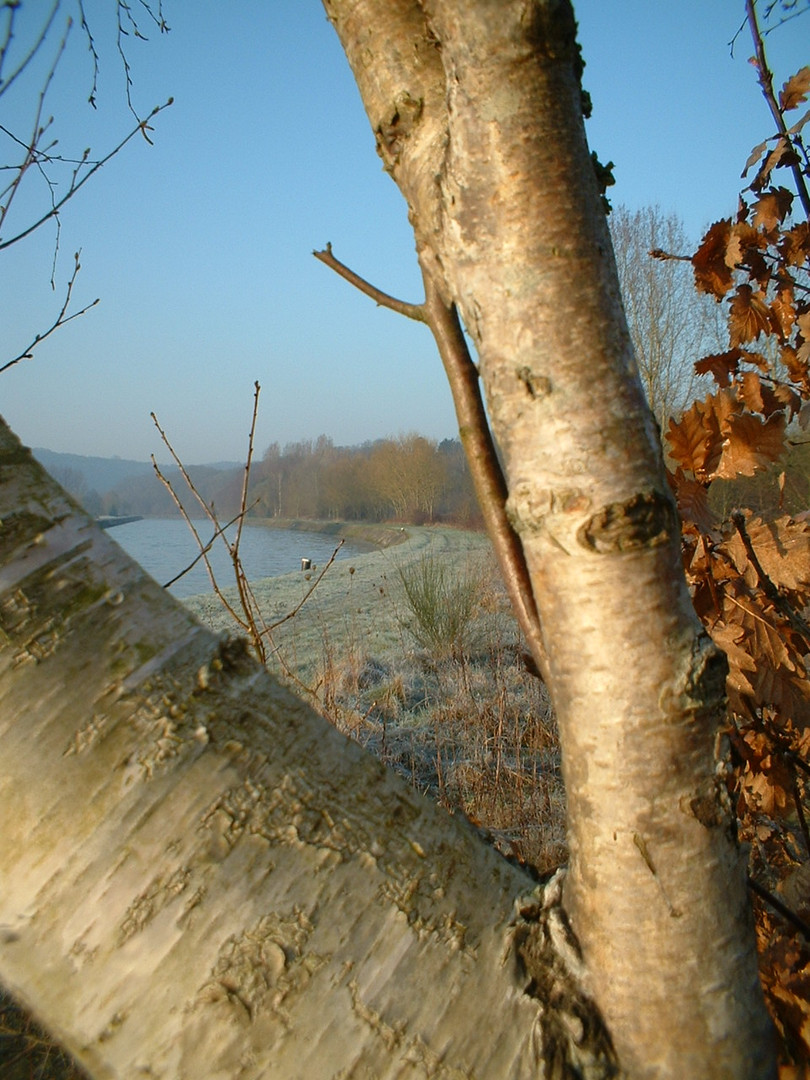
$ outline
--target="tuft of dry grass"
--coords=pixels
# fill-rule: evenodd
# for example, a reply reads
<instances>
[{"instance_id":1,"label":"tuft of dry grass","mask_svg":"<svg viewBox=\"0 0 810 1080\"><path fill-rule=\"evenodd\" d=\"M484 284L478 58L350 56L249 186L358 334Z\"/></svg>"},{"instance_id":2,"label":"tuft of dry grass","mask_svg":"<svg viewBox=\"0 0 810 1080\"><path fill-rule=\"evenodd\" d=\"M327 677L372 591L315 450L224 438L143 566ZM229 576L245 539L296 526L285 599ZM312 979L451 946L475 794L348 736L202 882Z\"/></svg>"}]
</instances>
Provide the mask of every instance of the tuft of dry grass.
<instances>
[{"instance_id":1,"label":"tuft of dry grass","mask_svg":"<svg viewBox=\"0 0 810 1080\"><path fill-rule=\"evenodd\" d=\"M409 590L390 599L402 630L402 648L370 655L343 634L340 648L330 647L324 652L317 705L329 720L407 778L412 785L453 812L463 812L501 852L546 875L565 860L565 801L556 724L545 685L527 670L519 632L493 564L486 567L479 561L474 574L465 566L458 570L461 591L469 597L474 582L475 604L467 609L449 648L409 647L415 615ZM427 584L428 605L453 596L453 581L430 566L416 570L417 585Z\"/></svg>"}]
</instances>

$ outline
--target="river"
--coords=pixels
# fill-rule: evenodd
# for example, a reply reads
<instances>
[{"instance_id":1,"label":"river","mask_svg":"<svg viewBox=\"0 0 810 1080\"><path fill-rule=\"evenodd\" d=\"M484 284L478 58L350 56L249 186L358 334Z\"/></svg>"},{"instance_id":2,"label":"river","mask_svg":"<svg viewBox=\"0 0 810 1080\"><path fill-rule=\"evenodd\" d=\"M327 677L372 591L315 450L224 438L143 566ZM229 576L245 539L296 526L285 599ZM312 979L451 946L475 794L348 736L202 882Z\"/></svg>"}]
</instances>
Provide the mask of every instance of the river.
<instances>
[{"instance_id":1,"label":"river","mask_svg":"<svg viewBox=\"0 0 810 1080\"><path fill-rule=\"evenodd\" d=\"M335 550L339 541L330 535L244 525L240 544L240 556L249 580L278 576L301 569L301 558L309 558L314 566L323 566ZM193 561L199 553L199 548L187 525L181 519L145 519L111 528L108 534L153 577L161 584L165 584ZM170 593L180 598L213 591L202 559L193 568L170 587ZM232 564L222 539L218 538L208 555L220 587L228 587L236 584ZM195 521L195 526L204 545L210 541L214 530L207 522ZM360 548L348 542L339 550L337 558L357 557L361 552ZM236 530L234 525L228 531L229 538L234 538Z\"/></svg>"}]
</instances>

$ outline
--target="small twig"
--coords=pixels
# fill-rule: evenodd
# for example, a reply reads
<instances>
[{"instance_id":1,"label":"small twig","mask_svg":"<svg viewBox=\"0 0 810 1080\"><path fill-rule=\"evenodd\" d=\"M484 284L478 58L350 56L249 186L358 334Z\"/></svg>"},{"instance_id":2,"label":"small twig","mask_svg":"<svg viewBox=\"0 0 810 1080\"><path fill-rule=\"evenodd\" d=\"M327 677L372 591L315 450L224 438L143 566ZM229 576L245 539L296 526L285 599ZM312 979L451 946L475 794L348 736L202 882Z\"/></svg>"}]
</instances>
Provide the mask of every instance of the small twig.
<instances>
[{"instance_id":1,"label":"small twig","mask_svg":"<svg viewBox=\"0 0 810 1080\"><path fill-rule=\"evenodd\" d=\"M380 305L414 320L422 322L427 322L424 305L405 302L389 295L371 284L361 277L340 261L333 255L331 243L327 243L326 248L322 251L313 251L314 256Z\"/></svg>"},{"instance_id":2,"label":"small twig","mask_svg":"<svg viewBox=\"0 0 810 1080\"><path fill-rule=\"evenodd\" d=\"M222 534L243 516L242 510L224 525L218 527L208 543L186 567L168 581L161 586L165 589L169 588L194 568L200 560L205 555L210 551L218 537ZM259 500L255 500L250 509L257 505Z\"/></svg>"},{"instance_id":3,"label":"small twig","mask_svg":"<svg viewBox=\"0 0 810 1080\"><path fill-rule=\"evenodd\" d=\"M659 248L653 248L648 252L649 256L660 261L675 261L692 262L692 256L671 253Z\"/></svg>"},{"instance_id":4,"label":"small twig","mask_svg":"<svg viewBox=\"0 0 810 1080\"><path fill-rule=\"evenodd\" d=\"M507 488L495 449L481 395L477 369L471 358L455 307L447 304L430 276L423 271L426 300L421 304L410 304L392 297L356 274L334 257L329 243L324 250L313 255L379 304L407 317L427 324L435 339L449 382L458 420L460 438L464 447L480 508L517 618L541 677L547 677L547 658L530 579L521 543L508 521L505 510Z\"/></svg>"},{"instance_id":5,"label":"small twig","mask_svg":"<svg viewBox=\"0 0 810 1080\"><path fill-rule=\"evenodd\" d=\"M31 359L35 348L58 329L84 314L100 302L99 297L78 311L67 316L67 311L70 303L73 287L80 269L80 252L76 252L74 258L74 269L68 284L63 305L56 319L49 329L35 336L31 343L21 353L11 360L0 366L0 374L23 360Z\"/></svg>"},{"instance_id":6,"label":"small twig","mask_svg":"<svg viewBox=\"0 0 810 1080\"><path fill-rule=\"evenodd\" d=\"M249 631L248 625L228 602L219 586L207 555L207 549L203 544L198 532L169 480L164 475L152 454L152 465L159 479L163 483L200 548L200 556L203 560L214 592L220 601L238 625L244 630Z\"/></svg>"},{"instance_id":7,"label":"small twig","mask_svg":"<svg viewBox=\"0 0 810 1080\"><path fill-rule=\"evenodd\" d=\"M199 493L194 483L180 458L176 453L165 432L162 428L154 412L150 412L150 416L158 431L164 444L171 455L190 491L197 501L205 515L216 529L219 524L214 513ZM159 472L153 456L153 467Z\"/></svg>"},{"instance_id":8,"label":"small twig","mask_svg":"<svg viewBox=\"0 0 810 1080\"><path fill-rule=\"evenodd\" d=\"M794 751L790 750L786 751L789 758L802 772L810 776L810 765Z\"/></svg>"},{"instance_id":9,"label":"small twig","mask_svg":"<svg viewBox=\"0 0 810 1080\"><path fill-rule=\"evenodd\" d=\"M751 891L767 904L804 936L806 940L810 943L810 925L797 915L780 900L769 891L757 882L749 874L748 879L748 885Z\"/></svg>"},{"instance_id":10,"label":"small twig","mask_svg":"<svg viewBox=\"0 0 810 1080\"><path fill-rule=\"evenodd\" d=\"M346 539L341 539L328 561L311 586L294 609L280 619L270 625L267 629L270 631L274 630L297 615L303 607L334 562L338 553L344 544Z\"/></svg>"},{"instance_id":11,"label":"small twig","mask_svg":"<svg viewBox=\"0 0 810 1080\"><path fill-rule=\"evenodd\" d=\"M765 594L785 617L791 625L806 641L810 642L810 627L804 619L783 596L763 568L757 556L747 530L744 514L739 510L733 510L730 517L741 539L748 558L757 576L760 587Z\"/></svg>"},{"instance_id":12,"label":"small twig","mask_svg":"<svg viewBox=\"0 0 810 1080\"><path fill-rule=\"evenodd\" d=\"M7 90L28 66L40 49L48 34L58 11L60 0L55 0L51 11L36 40L11 74L5 79L0 78L0 96ZM13 37L13 23L19 5L7 5L9 17L6 34L3 45L0 49L0 73L6 57L8 48ZM70 24L68 19L68 29Z\"/></svg>"},{"instance_id":13,"label":"small twig","mask_svg":"<svg viewBox=\"0 0 810 1080\"><path fill-rule=\"evenodd\" d=\"M537 668L544 681L548 681L548 662L530 578L521 543L506 517L507 486L498 459L481 395L478 371L471 357L455 307L447 305L430 277L423 272L426 292L425 306L428 324L436 341L452 393L462 442L481 511L517 618Z\"/></svg>"},{"instance_id":14,"label":"small twig","mask_svg":"<svg viewBox=\"0 0 810 1080\"><path fill-rule=\"evenodd\" d=\"M793 137L789 134L782 110L779 105L773 88L773 75L768 65L762 35L759 28L754 0L745 0L746 15L755 48L758 77L759 83L779 133L792 145L797 142L800 148L802 144L798 136ZM810 197L801 165L795 160L790 166L806 218L810 219Z\"/></svg>"},{"instance_id":15,"label":"small twig","mask_svg":"<svg viewBox=\"0 0 810 1080\"><path fill-rule=\"evenodd\" d=\"M55 217L66 203L75 195L94 174L122 150L132 138L140 132L146 137L146 130L153 130L148 126L148 121L173 104L173 98L169 98L165 104L154 108L147 119L141 122L115 147L104 156L93 164L81 179L76 182L72 182L64 196L53 204L49 210L29 226L8 240L0 241L0 252L30 235L49 220Z\"/></svg>"}]
</instances>

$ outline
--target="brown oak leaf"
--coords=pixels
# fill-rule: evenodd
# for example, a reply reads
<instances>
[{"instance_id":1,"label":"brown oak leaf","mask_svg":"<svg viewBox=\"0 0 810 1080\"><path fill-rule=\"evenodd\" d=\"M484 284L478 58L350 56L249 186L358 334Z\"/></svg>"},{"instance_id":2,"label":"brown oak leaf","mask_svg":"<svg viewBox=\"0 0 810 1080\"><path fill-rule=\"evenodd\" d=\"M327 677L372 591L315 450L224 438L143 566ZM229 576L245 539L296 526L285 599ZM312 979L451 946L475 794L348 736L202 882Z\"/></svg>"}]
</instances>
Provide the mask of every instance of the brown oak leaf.
<instances>
[{"instance_id":1,"label":"brown oak leaf","mask_svg":"<svg viewBox=\"0 0 810 1080\"><path fill-rule=\"evenodd\" d=\"M730 376L737 372L738 364L742 354L740 348L735 348L722 353L708 355L695 362L694 369L697 375L711 374L718 385L725 388L730 385Z\"/></svg>"},{"instance_id":2,"label":"brown oak leaf","mask_svg":"<svg viewBox=\"0 0 810 1080\"><path fill-rule=\"evenodd\" d=\"M716 478L731 479L737 476L751 476L779 459L785 450L784 436L786 423L784 414L779 412L764 420L750 413L736 413L726 418L723 428L724 438L721 457L715 472Z\"/></svg>"},{"instance_id":3,"label":"brown oak leaf","mask_svg":"<svg viewBox=\"0 0 810 1080\"><path fill-rule=\"evenodd\" d=\"M701 533L708 534L715 528L715 519L708 502L708 491L705 485L696 480L686 476L681 469L677 469L674 478L675 494L679 512L682 518L696 525Z\"/></svg>"},{"instance_id":4,"label":"brown oak leaf","mask_svg":"<svg viewBox=\"0 0 810 1080\"><path fill-rule=\"evenodd\" d=\"M678 421L671 419L667 437L671 456L687 471L691 471L697 479L710 480L722 453L724 440L721 431L722 419L735 408L735 398L730 390L722 390L714 395L710 395L702 402L695 402L690 409L684 412Z\"/></svg>"},{"instance_id":5,"label":"brown oak leaf","mask_svg":"<svg viewBox=\"0 0 810 1080\"><path fill-rule=\"evenodd\" d=\"M776 588L797 594L799 601L803 603L810 590L810 524L805 521L796 521L786 514L771 520L758 516L750 516L744 526L756 558L765 574ZM736 531L722 545L748 580L749 557L742 536Z\"/></svg>"},{"instance_id":6,"label":"brown oak leaf","mask_svg":"<svg viewBox=\"0 0 810 1080\"><path fill-rule=\"evenodd\" d=\"M691 260L693 266L696 286L699 291L709 293L721 299L733 286L732 272L726 260L728 245L731 234L731 223L729 219L723 219L711 226Z\"/></svg>"},{"instance_id":7,"label":"brown oak leaf","mask_svg":"<svg viewBox=\"0 0 810 1080\"><path fill-rule=\"evenodd\" d=\"M784 232L778 246L780 252L788 266L802 266L810 257L810 223L805 221L797 224Z\"/></svg>"},{"instance_id":8,"label":"brown oak leaf","mask_svg":"<svg viewBox=\"0 0 810 1080\"><path fill-rule=\"evenodd\" d=\"M754 291L750 285L743 284L738 287L730 304L729 325L729 339L732 346L739 345L757 338L759 334L768 332L773 328L770 310L763 293Z\"/></svg>"},{"instance_id":9,"label":"brown oak leaf","mask_svg":"<svg viewBox=\"0 0 810 1080\"><path fill-rule=\"evenodd\" d=\"M787 111L795 108L806 100L810 91L810 66L804 66L784 83L779 95L779 103L782 110Z\"/></svg>"},{"instance_id":10,"label":"brown oak leaf","mask_svg":"<svg viewBox=\"0 0 810 1080\"><path fill-rule=\"evenodd\" d=\"M761 226L767 230L771 230L781 223L790 211L794 198L793 193L783 187L778 187L770 190L764 194L754 203L752 208L754 213L753 220L755 225Z\"/></svg>"}]
</instances>

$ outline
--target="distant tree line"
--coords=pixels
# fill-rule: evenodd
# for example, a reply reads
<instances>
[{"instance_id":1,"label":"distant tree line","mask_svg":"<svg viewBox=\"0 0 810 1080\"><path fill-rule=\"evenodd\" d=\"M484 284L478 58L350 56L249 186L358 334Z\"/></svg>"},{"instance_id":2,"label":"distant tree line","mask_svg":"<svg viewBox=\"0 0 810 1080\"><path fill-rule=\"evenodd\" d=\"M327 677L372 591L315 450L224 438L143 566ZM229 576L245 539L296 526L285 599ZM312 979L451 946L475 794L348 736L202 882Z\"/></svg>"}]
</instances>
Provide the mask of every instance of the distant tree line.
<instances>
[{"instance_id":1,"label":"distant tree line","mask_svg":"<svg viewBox=\"0 0 810 1080\"><path fill-rule=\"evenodd\" d=\"M394 520L418 524L440 521L471 527L479 526L481 521L461 442L452 438L437 442L414 433L352 447L336 447L326 435L314 441L291 443L282 449L277 442L269 446L254 472L251 499L259 499L254 512L266 517L380 521Z\"/></svg>"},{"instance_id":2,"label":"distant tree line","mask_svg":"<svg viewBox=\"0 0 810 1080\"><path fill-rule=\"evenodd\" d=\"M271 443L260 460L253 463L249 495L250 515L254 517L381 521L392 520L414 524L441 522L475 529L482 524L462 446L457 439L431 440L415 433L349 447L337 447L328 436L287 444ZM170 517L178 512L164 485L153 475L133 476L103 494L90 488L78 468L59 469L57 479L93 515L139 515L147 517ZM214 506L220 518L226 519L238 513L244 469L225 469L192 465L188 471L203 500ZM176 470L165 472L190 515L199 517L199 511Z\"/></svg>"}]
</instances>

